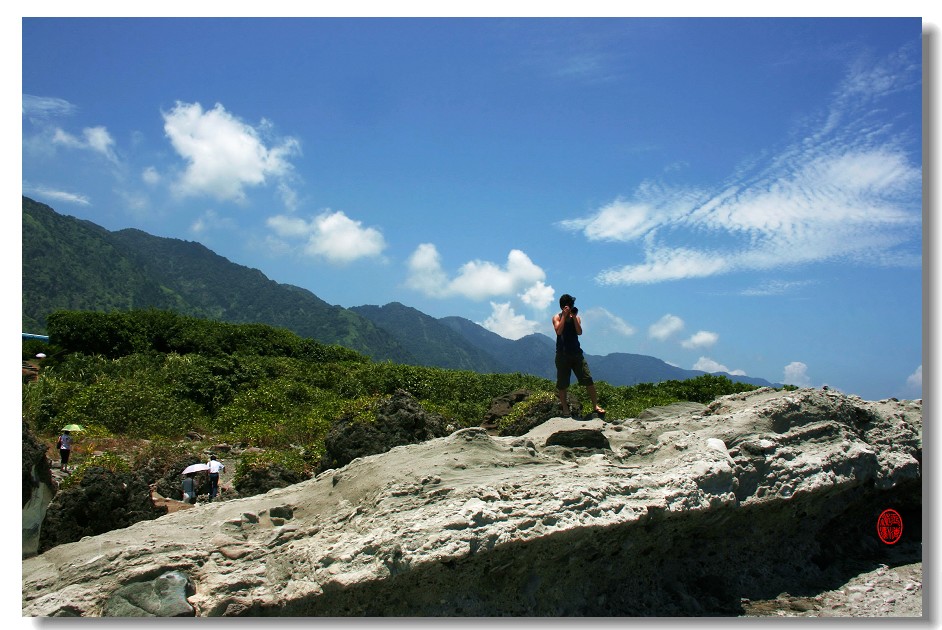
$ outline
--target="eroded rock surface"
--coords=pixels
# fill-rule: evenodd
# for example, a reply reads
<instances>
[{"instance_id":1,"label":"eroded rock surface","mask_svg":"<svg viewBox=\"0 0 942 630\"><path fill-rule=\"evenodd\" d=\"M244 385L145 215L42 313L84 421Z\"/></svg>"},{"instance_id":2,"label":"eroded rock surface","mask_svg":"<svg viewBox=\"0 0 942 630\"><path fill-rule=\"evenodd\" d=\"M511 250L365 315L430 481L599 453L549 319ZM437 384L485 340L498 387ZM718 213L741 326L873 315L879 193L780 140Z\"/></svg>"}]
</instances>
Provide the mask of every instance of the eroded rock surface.
<instances>
[{"instance_id":1,"label":"eroded rock surface","mask_svg":"<svg viewBox=\"0 0 942 630\"><path fill-rule=\"evenodd\" d=\"M41 527L48 507L55 493L55 487L46 453L46 447L35 436L29 428L27 423L23 420L22 436L22 557L29 557L38 553Z\"/></svg>"},{"instance_id":2,"label":"eroded rock surface","mask_svg":"<svg viewBox=\"0 0 942 630\"><path fill-rule=\"evenodd\" d=\"M825 593L848 581L847 556L856 559L853 576L888 564L907 548L921 560L922 405L920 401L862 401L833 391L759 391L725 397L710 405L675 405L621 423L554 418L519 437L491 437L480 427L362 458L306 481L259 496L205 505L57 547L23 562L23 615L104 615L110 598L129 586L178 570L194 587L187 600L197 616L242 615L297 616L599 616L744 615L743 602ZM893 507L906 523L902 541L889 548L877 539L875 524L881 510ZM569 433L579 438L573 447L549 437Z\"/></svg>"}]
</instances>

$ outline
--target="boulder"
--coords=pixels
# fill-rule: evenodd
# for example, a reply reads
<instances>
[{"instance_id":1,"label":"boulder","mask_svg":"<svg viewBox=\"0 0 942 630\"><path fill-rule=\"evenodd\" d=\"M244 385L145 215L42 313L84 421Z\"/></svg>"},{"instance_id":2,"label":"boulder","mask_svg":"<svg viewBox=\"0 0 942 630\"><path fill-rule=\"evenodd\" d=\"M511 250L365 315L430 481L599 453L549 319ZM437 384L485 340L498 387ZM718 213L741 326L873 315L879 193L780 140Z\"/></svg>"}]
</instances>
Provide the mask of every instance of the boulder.
<instances>
[{"instance_id":1,"label":"boulder","mask_svg":"<svg viewBox=\"0 0 942 630\"><path fill-rule=\"evenodd\" d=\"M484 416L481 426L487 428L495 428L499 420L505 416L510 412L514 405L525 400L530 397L531 393L529 390L519 389L514 391L494 398L491 402L487 411Z\"/></svg>"},{"instance_id":2,"label":"boulder","mask_svg":"<svg viewBox=\"0 0 942 630\"><path fill-rule=\"evenodd\" d=\"M300 482L307 478L278 464L274 463L262 466L253 466L240 475L237 487L238 495L244 497L267 493L271 489L282 488Z\"/></svg>"},{"instance_id":3,"label":"boulder","mask_svg":"<svg viewBox=\"0 0 942 630\"><path fill-rule=\"evenodd\" d=\"M559 416L561 412L558 397L554 396L545 400L527 401L527 411L521 414L511 422L506 423L499 430L499 436L521 436L552 418ZM578 416L578 411L581 407L581 403L570 390L567 394L567 401L573 416Z\"/></svg>"},{"instance_id":4,"label":"boulder","mask_svg":"<svg viewBox=\"0 0 942 630\"><path fill-rule=\"evenodd\" d=\"M194 617L194 610L186 598L195 592L187 576L179 571L169 571L154 579L130 583L116 590L108 599L104 606L103 617Z\"/></svg>"},{"instance_id":5,"label":"boulder","mask_svg":"<svg viewBox=\"0 0 942 630\"><path fill-rule=\"evenodd\" d=\"M610 449L611 447L608 440L604 435L603 431L598 429L575 429L555 432L546 439L545 446L559 446L573 448L602 449Z\"/></svg>"},{"instance_id":6,"label":"boulder","mask_svg":"<svg viewBox=\"0 0 942 630\"><path fill-rule=\"evenodd\" d=\"M84 470L81 479L78 483L59 490L55 495L47 510L40 535L39 548L41 552L61 544L78 540L86 536L92 536L118 528L123 528L142 520L150 520L167 513L166 508L157 507L152 500L149 486L144 478L138 474L126 472L115 472L101 467L93 466Z\"/></svg>"},{"instance_id":7,"label":"boulder","mask_svg":"<svg viewBox=\"0 0 942 630\"><path fill-rule=\"evenodd\" d=\"M833 589L868 570L922 559L922 401L866 401L834 392L808 389L786 392L766 389L658 413L657 420L612 424L603 419L552 418L519 437L491 436L481 427L363 457L301 483L249 498L203 505L56 547L22 562L22 612L23 616L104 615L113 596L129 585L179 570L195 588L186 600L197 616L448 617L672 616L741 615L743 602L776 598L781 593L812 595ZM584 429L599 431L608 442L608 449L545 447L551 435ZM880 542L876 525L882 510L894 508L904 523L901 539L894 546Z\"/></svg>"},{"instance_id":8,"label":"boulder","mask_svg":"<svg viewBox=\"0 0 942 630\"><path fill-rule=\"evenodd\" d=\"M366 420L350 415L342 418L333 425L325 439L325 455L320 465L320 471L343 466L357 458L385 452L397 446L412 444L447 435L456 428L448 425L441 415L429 412L408 392L399 389L394 395L377 403L373 420Z\"/></svg>"}]
</instances>

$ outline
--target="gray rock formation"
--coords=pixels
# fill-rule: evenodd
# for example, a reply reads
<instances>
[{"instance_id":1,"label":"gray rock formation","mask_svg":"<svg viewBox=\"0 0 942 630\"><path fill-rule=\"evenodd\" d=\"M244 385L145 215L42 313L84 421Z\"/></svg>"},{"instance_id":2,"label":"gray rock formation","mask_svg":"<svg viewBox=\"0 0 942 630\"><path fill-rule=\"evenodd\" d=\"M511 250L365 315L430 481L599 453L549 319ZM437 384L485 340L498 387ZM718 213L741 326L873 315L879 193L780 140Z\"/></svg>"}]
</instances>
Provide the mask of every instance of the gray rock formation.
<instances>
[{"instance_id":1,"label":"gray rock formation","mask_svg":"<svg viewBox=\"0 0 942 630\"><path fill-rule=\"evenodd\" d=\"M386 452L394 447L421 442L446 435L454 430L441 415L428 412L411 393L400 389L391 396L377 402L372 411L375 420L365 421L352 414L342 418L334 424L325 439L325 454L320 466L321 470L343 466L357 458ZM241 486L240 493L247 494Z\"/></svg>"},{"instance_id":2,"label":"gray rock formation","mask_svg":"<svg viewBox=\"0 0 942 630\"><path fill-rule=\"evenodd\" d=\"M55 487L46 453L46 446L39 442L30 430L27 423L23 420L22 447L22 553L24 558L37 554L39 547L41 528L48 507L55 493Z\"/></svg>"},{"instance_id":3,"label":"gray rock formation","mask_svg":"<svg viewBox=\"0 0 942 630\"><path fill-rule=\"evenodd\" d=\"M85 468L79 481L65 488L60 487L47 508L39 539L39 551L44 552L52 547L127 526L139 521L156 518L167 513L166 507L159 507L154 504L149 486L138 472L115 472L99 466Z\"/></svg>"},{"instance_id":4,"label":"gray rock formation","mask_svg":"<svg viewBox=\"0 0 942 630\"><path fill-rule=\"evenodd\" d=\"M621 423L555 418L520 437L491 437L480 427L358 459L306 481L257 496L205 505L57 547L23 562L23 616L110 615L130 587L176 570L193 586L187 601L197 616L603 616L740 614L742 601L825 591L847 579L845 557L859 559L858 574L886 560L878 556L907 546L921 555L922 401L867 401L826 390L781 392L766 389L722 398L709 405L675 405ZM877 540L875 523L881 510L893 507L903 516L904 538L891 548ZM600 432L609 446L581 432L575 446L546 444L551 435L582 430Z\"/></svg>"}]
</instances>

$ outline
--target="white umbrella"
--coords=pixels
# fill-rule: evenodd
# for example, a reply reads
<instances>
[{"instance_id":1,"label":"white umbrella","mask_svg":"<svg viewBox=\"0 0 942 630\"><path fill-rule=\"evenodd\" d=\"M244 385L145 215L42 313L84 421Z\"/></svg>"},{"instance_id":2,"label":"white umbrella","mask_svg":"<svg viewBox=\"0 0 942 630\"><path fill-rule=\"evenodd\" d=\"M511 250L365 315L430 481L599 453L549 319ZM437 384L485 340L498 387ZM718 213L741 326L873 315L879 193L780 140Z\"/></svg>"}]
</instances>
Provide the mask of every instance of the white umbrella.
<instances>
[{"instance_id":1,"label":"white umbrella","mask_svg":"<svg viewBox=\"0 0 942 630\"><path fill-rule=\"evenodd\" d=\"M45 358L46 356L46 354L42 353L38 353L36 356L36 358Z\"/></svg>"},{"instance_id":2,"label":"white umbrella","mask_svg":"<svg viewBox=\"0 0 942 630\"><path fill-rule=\"evenodd\" d=\"M209 466L204 463L197 463L187 467L182 471L181 475L185 475L190 473L209 470Z\"/></svg>"}]
</instances>

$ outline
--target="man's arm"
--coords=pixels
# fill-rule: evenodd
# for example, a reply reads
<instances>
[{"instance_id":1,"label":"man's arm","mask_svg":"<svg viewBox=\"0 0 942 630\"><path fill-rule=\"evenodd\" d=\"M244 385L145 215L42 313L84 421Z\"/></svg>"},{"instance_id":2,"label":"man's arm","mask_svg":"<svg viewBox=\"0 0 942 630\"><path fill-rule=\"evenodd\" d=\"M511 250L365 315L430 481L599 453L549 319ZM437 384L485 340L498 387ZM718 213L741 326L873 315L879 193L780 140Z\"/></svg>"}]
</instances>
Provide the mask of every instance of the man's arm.
<instances>
[{"instance_id":1,"label":"man's arm","mask_svg":"<svg viewBox=\"0 0 942 630\"><path fill-rule=\"evenodd\" d=\"M566 320L569 316L570 312L568 306L563 308L562 312L556 314L553 318L553 323L555 331L558 336L562 336L565 325Z\"/></svg>"}]
</instances>

